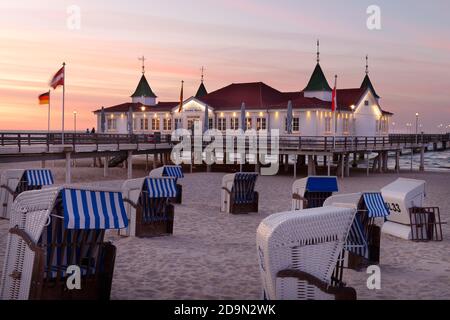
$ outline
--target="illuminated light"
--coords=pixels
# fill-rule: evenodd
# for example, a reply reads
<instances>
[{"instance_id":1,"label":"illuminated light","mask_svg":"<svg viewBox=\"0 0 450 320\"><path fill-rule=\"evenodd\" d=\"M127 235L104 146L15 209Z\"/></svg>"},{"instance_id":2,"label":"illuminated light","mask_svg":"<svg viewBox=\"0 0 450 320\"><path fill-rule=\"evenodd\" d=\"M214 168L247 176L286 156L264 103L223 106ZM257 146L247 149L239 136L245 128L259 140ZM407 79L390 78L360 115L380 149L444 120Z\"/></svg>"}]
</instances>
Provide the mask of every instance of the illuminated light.
<instances>
[{"instance_id":1,"label":"illuminated light","mask_svg":"<svg viewBox=\"0 0 450 320\"><path fill-rule=\"evenodd\" d=\"M123 120L124 117L124 114L122 112L120 116Z\"/></svg>"},{"instance_id":2,"label":"illuminated light","mask_svg":"<svg viewBox=\"0 0 450 320\"><path fill-rule=\"evenodd\" d=\"M165 117L168 118L169 116L168 112L167 114L166 112Z\"/></svg>"},{"instance_id":3,"label":"illuminated light","mask_svg":"<svg viewBox=\"0 0 450 320\"><path fill-rule=\"evenodd\" d=\"M155 112L154 117L155 118L157 118L157 114Z\"/></svg>"},{"instance_id":4,"label":"illuminated light","mask_svg":"<svg viewBox=\"0 0 450 320\"><path fill-rule=\"evenodd\" d=\"M250 113L248 111L246 114L247 117L250 117Z\"/></svg>"},{"instance_id":5,"label":"illuminated light","mask_svg":"<svg viewBox=\"0 0 450 320\"><path fill-rule=\"evenodd\" d=\"M306 114L307 118L310 118L311 114L310 110L309 112L308 110Z\"/></svg>"},{"instance_id":6,"label":"illuminated light","mask_svg":"<svg viewBox=\"0 0 450 320\"><path fill-rule=\"evenodd\" d=\"M350 108L354 111L356 107L354 106L356 105L351 105Z\"/></svg>"},{"instance_id":7,"label":"illuminated light","mask_svg":"<svg viewBox=\"0 0 450 320\"><path fill-rule=\"evenodd\" d=\"M144 112L146 109L145 105L144 107L143 105L141 108L141 112L142 110Z\"/></svg>"},{"instance_id":8,"label":"illuminated light","mask_svg":"<svg viewBox=\"0 0 450 320\"><path fill-rule=\"evenodd\" d=\"M144 113L143 117L146 118L148 116Z\"/></svg>"},{"instance_id":9,"label":"illuminated light","mask_svg":"<svg viewBox=\"0 0 450 320\"><path fill-rule=\"evenodd\" d=\"M133 114L132 118L133 116L133 120L135 118L135 114Z\"/></svg>"},{"instance_id":10,"label":"illuminated light","mask_svg":"<svg viewBox=\"0 0 450 320\"><path fill-rule=\"evenodd\" d=\"M114 114L111 114L110 117L112 120L114 118Z\"/></svg>"},{"instance_id":11,"label":"illuminated light","mask_svg":"<svg viewBox=\"0 0 450 320\"><path fill-rule=\"evenodd\" d=\"M233 117L236 117L236 112L233 112Z\"/></svg>"},{"instance_id":12,"label":"illuminated light","mask_svg":"<svg viewBox=\"0 0 450 320\"><path fill-rule=\"evenodd\" d=\"M275 113L276 118L277 117L279 116L279 112L277 110Z\"/></svg>"},{"instance_id":13,"label":"illuminated light","mask_svg":"<svg viewBox=\"0 0 450 320\"><path fill-rule=\"evenodd\" d=\"M221 119L222 118L224 117L224 113L222 111L220 114Z\"/></svg>"},{"instance_id":14,"label":"illuminated light","mask_svg":"<svg viewBox=\"0 0 450 320\"><path fill-rule=\"evenodd\" d=\"M259 116L262 117L263 116L263 112L259 112Z\"/></svg>"}]
</instances>

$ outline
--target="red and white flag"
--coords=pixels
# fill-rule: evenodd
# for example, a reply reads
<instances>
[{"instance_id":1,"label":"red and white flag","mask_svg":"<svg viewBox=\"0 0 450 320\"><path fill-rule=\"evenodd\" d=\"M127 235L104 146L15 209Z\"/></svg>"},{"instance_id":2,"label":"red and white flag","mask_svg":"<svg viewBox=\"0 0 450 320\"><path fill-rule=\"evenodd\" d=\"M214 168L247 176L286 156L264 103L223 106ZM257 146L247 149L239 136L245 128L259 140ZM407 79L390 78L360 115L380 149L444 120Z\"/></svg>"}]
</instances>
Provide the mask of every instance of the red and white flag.
<instances>
[{"instance_id":1,"label":"red and white flag","mask_svg":"<svg viewBox=\"0 0 450 320\"><path fill-rule=\"evenodd\" d=\"M64 67L63 67L55 74L50 82L50 86L54 89L61 85L64 85Z\"/></svg>"},{"instance_id":2,"label":"red and white flag","mask_svg":"<svg viewBox=\"0 0 450 320\"><path fill-rule=\"evenodd\" d=\"M332 92L332 102L331 106L332 112L336 112L335 111L337 107L337 96L336 83L335 85Z\"/></svg>"}]
</instances>

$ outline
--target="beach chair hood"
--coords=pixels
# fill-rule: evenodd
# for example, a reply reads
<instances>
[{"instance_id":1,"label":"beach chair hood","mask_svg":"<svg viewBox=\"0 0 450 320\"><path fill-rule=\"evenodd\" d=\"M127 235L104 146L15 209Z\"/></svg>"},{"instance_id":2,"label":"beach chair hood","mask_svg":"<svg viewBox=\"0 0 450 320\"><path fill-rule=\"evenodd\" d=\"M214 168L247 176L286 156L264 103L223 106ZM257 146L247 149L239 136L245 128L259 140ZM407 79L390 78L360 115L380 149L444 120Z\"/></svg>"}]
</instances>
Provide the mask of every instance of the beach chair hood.
<instances>
[{"instance_id":1,"label":"beach chair hood","mask_svg":"<svg viewBox=\"0 0 450 320\"><path fill-rule=\"evenodd\" d=\"M40 190L23 192L14 201L11 212L10 228L15 228L23 231L29 238L32 244L37 244L43 233L45 226L49 224L52 218L51 213L59 196L63 197L64 224L67 229L114 229L126 227L128 222L126 216L121 194L114 191L81 189L77 187L64 186L57 188L48 188ZM0 289L0 299L28 299L30 291L35 252L22 238L9 232ZM20 277L9 277L13 273L19 273Z\"/></svg>"}]
</instances>

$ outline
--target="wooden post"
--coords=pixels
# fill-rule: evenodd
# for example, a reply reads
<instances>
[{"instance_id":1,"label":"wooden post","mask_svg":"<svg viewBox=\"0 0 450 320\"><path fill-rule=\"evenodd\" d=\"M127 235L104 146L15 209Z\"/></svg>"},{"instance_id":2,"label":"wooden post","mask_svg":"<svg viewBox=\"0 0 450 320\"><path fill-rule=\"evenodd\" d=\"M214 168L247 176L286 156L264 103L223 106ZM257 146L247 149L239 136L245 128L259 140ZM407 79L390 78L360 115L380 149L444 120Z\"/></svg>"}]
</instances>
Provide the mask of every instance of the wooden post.
<instances>
[{"instance_id":1,"label":"wooden post","mask_svg":"<svg viewBox=\"0 0 450 320\"><path fill-rule=\"evenodd\" d=\"M345 176L349 177L350 175L350 154L346 154L345 157Z\"/></svg>"},{"instance_id":2,"label":"wooden post","mask_svg":"<svg viewBox=\"0 0 450 320\"><path fill-rule=\"evenodd\" d=\"M378 172L381 173L383 172L382 162L383 156L383 152L379 152L378 155Z\"/></svg>"},{"instance_id":3,"label":"wooden post","mask_svg":"<svg viewBox=\"0 0 450 320\"><path fill-rule=\"evenodd\" d=\"M104 159L104 165L103 176L106 177L108 176L109 159L109 157L105 156Z\"/></svg>"},{"instance_id":4,"label":"wooden post","mask_svg":"<svg viewBox=\"0 0 450 320\"><path fill-rule=\"evenodd\" d=\"M65 183L70 184L71 182L71 152L66 152L66 160L65 165L66 169L65 176Z\"/></svg>"},{"instance_id":5,"label":"wooden post","mask_svg":"<svg viewBox=\"0 0 450 320\"><path fill-rule=\"evenodd\" d=\"M289 159L289 155L287 154L285 155L284 156L284 171L287 172L288 172Z\"/></svg>"},{"instance_id":6,"label":"wooden post","mask_svg":"<svg viewBox=\"0 0 450 320\"><path fill-rule=\"evenodd\" d=\"M153 161L152 160L153 169L156 169L157 168L157 164L156 161L157 161L156 157L156 153L155 153L152 155Z\"/></svg>"},{"instance_id":7,"label":"wooden post","mask_svg":"<svg viewBox=\"0 0 450 320\"><path fill-rule=\"evenodd\" d=\"M332 156L328 156L327 159L327 172L328 176L331 176L331 160Z\"/></svg>"},{"instance_id":8,"label":"wooden post","mask_svg":"<svg viewBox=\"0 0 450 320\"><path fill-rule=\"evenodd\" d=\"M308 176L312 176L315 175L315 165L313 155L308 155Z\"/></svg>"},{"instance_id":9,"label":"wooden post","mask_svg":"<svg viewBox=\"0 0 450 320\"><path fill-rule=\"evenodd\" d=\"M414 150L412 147L411 151L410 166L410 171L413 171L413 162Z\"/></svg>"},{"instance_id":10,"label":"wooden post","mask_svg":"<svg viewBox=\"0 0 450 320\"><path fill-rule=\"evenodd\" d=\"M298 162L297 157L299 156L295 155L294 160L294 179L298 178L297 177L297 160Z\"/></svg>"},{"instance_id":11,"label":"wooden post","mask_svg":"<svg viewBox=\"0 0 450 320\"><path fill-rule=\"evenodd\" d=\"M341 154L340 159L340 164L341 174L341 178L343 179L345 175L345 170L344 166L345 156L344 154Z\"/></svg>"},{"instance_id":12,"label":"wooden post","mask_svg":"<svg viewBox=\"0 0 450 320\"><path fill-rule=\"evenodd\" d=\"M128 152L127 162L128 166L127 171L127 177L128 179L132 179L132 165L133 167L132 158L132 152L130 149Z\"/></svg>"},{"instance_id":13,"label":"wooden post","mask_svg":"<svg viewBox=\"0 0 450 320\"><path fill-rule=\"evenodd\" d=\"M148 153L146 153L146 158L145 171L148 172Z\"/></svg>"},{"instance_id":14,"label":"wooden post","mask_svg":"<svg viewBox=\"0 0 450 320\"><path fill-rule=\"evenodd\" d=\"M370 166L370 162L369 153L366 154L367 160L366 158L367 168L366 175L369 176Z\"/></svg>"},{"instance_id":15,"label":"wooden post","mask_svg":"<svg viewBox=\"0 0 450 320\"><path fill-rule=\"evenodd\" d=\"M425 149L422 145L420 152L420 164L419 171L423 172L424 170L425 172L424 165L424 157Z\"/></svg>"},{"instance_id":16,"label":"wooden post","mask_svg":"<svg viewBox=\"0 0 450 320\"><path fill-rule=\"evenodd\" d=\"M400 151L398 150L396 150L395 161L395 169L397 173L400 173Z\"/></svg>"}]
</instances>

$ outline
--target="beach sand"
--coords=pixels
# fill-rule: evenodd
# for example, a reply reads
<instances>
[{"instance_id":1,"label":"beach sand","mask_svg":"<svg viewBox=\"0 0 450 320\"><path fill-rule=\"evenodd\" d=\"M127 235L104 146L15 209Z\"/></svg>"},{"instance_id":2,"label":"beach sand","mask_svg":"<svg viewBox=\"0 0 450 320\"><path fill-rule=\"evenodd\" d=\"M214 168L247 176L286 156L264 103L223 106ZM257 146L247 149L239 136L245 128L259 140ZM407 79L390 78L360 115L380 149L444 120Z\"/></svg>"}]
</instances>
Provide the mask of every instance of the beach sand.
<instances>
[{"instance_id":1,"label":"beach sand","mask_svg":"<svg viewBox=\"0 0 450 320\"><path fill-rule=\"evenodd\" d=\"M175 206L174 236L142 239L118 237L115 232L107 234L117 248L111 299L261 299L261 289L255 241L257 228L261 220L273 213L290 210L293 177L285 175L258 178L256 189L259 193L259 213L244 215L221 214L219 208L221 180L224 173L187 173L181 181L183 188L183 204ZM344 280L357 290L358 299L450 299L450 225L443 225L444 242L414 243L383 234L381 240L381 290L368 290L366 284L368 276L364 270L360 272L345 270ZM375 191L399 177L423 179L427 181L427 192L426 205L439 206L441 210L441 218L445 221L450 221L450 173L426 173L372 174L368 178L361 172L339 181L340 193L364 191ZM73 169L73 182L119 188L126 175L126 170L119 168L110 169L110 177L104 178L102 168L78 167ZM3 265L8 225L8 221L0 220L0 266ZM52 169L59 184L64 181L63 162L58 162ZM39 167L40 163L0 165L0 172L6 168ZM134 169L134 177L145 176L144 169Z\"/></svg>"}]
</instances>

